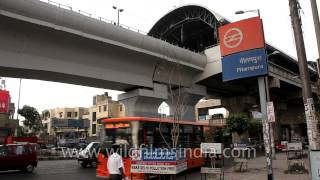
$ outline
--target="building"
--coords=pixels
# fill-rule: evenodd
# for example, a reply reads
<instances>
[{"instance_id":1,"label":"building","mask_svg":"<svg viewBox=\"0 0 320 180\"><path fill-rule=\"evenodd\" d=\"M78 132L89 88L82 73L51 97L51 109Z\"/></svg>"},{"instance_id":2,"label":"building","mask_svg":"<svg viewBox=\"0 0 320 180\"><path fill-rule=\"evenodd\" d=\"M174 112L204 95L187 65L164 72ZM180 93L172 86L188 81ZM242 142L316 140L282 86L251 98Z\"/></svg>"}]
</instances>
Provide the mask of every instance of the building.
<instances>
[{"instance_id":1,"label":"building","mask_svg":"<svg viewBox=\"0 0 320 180\"><path fill-rule=\"evenodd\" d=\"M195 108L196 120L198 121L205 122L212 125L223 126L227 125L226 124L226 119L229 115L229 112L222 106L221 101L220 99L209 99L207 100L201 100L197 103Z\"/></svg>"},{"instance_id":2,"label":"building","mask_svg":"<svg viewBox=\"0 0 320 180\"><path fill-rule=\"evenodd\" d=\"M116 101L113 101L111 97L110 96L109 97L107 91L106 93L101 95L97 95L93 97L93 104L89 109L89 114L85 116L84 117L90 120L90 127L89 136L94 137L98 137L101 132L102 127L101 120L103 118L119 117L123 117L125 114L125 110L123 105Z\"/></svg>"},{"instance_id":3,"label":"building","mask_svg":"<svg viewBox=\"0 0 320 180\"><path fill-rule=\"evenodd\" d=\"M88 108L77 107L75 108L58 108L42 111L42 121L44 128L44 130L49 139L54 139L56 143L61 145L66 144L78 143L81 138L87 138L90 126L89 124L89 120L84 117L89 112Z\"/></svg>"},{"instance_id":4,"label":"building","mask_svg":"<svg viewBox=\"0 0 320 180\"><path fill-rule=\"evenodd\" d=\"M14 103L11 103L11 99L9 91L3 90L5 89L0 89L0 144L4 143L7 136L16 136L17 134L17 128L19 125L19 121L13 118L15 110Z\"/></svg>"}]
</instances>

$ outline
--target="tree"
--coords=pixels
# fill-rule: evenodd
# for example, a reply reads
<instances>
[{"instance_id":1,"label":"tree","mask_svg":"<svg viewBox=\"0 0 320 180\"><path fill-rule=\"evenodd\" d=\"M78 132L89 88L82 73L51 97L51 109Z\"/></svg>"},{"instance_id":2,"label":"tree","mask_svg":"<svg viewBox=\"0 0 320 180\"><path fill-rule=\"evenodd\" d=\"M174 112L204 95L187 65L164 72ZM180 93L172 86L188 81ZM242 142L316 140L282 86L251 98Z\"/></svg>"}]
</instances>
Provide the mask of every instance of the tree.
<instances>
[{"instance_id":1,"label":"tree","mask_svg":"<svg viewBox=\"0 0 320 180\"><path fill-rule=\"evenodd\" d=\"M259 142L262 138L262 131L263 133L262 123L255 120L251 119L249 123L248 131L249 137L258 138Z\"/></svg>"},{"instance_id":2,"label":"tree","mask_svg":"<svg viewBox=\"0 0 320 180\"><path fill-rule=\"evenodd\" d=\"M226 123L227 127L229 128L231 132L235 132L239 135L243 134L245 132L249 129L249 121L250 121L248 117L244 115L240 114L235 114L237 115L232 115L227 118Z\"/></svg>"},{"instance_id":3,"label":"tree","mask_svg":"<svg viewBox=\"0 0 320 180\"><path fill-rule=\"evenodd\" d=\"M24 126L28 128L31 132L30 135L34 135L38 134L42 132L43 128L41 120L40 115L37 110L36 108L26 105L22 107L24 108L18 110L18 113L25 118L24 123L23 121Z\"/></svg>"},{"instance_id":4,"label":"tree","mask_svg":"<svg viewBox=\"0 0 320 180\"><path fill-rule=\"evenodd\" d=\"M166 144L167 148L177 148L179 143L180 131L180 126L179 122L181 121L184 114L185 114L187 97L185 93L183 92L183 88L185 88L185 84L186 79L182 75L183 68L179 61L174 63L170 62L159 62L156 66L153 77L153 81L167 85L168 91L168 98L167 103L170 104L172 112L171 117L173 121L172 126L170 132L171 139L164 137L163 133L162 122L159 123L159 131L163 141ZM161 115L160 119L164 118Z\"/></svg>"}]
</instances>

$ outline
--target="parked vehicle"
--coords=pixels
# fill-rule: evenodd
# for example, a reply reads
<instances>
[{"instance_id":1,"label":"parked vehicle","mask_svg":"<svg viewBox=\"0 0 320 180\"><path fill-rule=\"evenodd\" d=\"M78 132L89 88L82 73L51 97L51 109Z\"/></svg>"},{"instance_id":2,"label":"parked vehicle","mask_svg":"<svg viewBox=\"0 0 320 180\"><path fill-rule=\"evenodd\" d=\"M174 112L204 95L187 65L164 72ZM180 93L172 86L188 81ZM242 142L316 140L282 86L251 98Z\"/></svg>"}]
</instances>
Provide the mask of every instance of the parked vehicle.
<instances>
[{"instance_id":1,"label":"parked vehicle","mask_svg":"<svg viewBox=\"0 0 320 180\"><path fill-rule=\"evenodd\" d=\"M98 153L99 153L100 145L102 143L98 142L91 142L86 148L79 152L78 159L78 163L84 168L86 168L89 164L92 167L96 166Z\"/></svg>"},{"instance_id":2,"label":"parked vehicle","mask_svg":"<svg viewBox=\"0 0 320 180\"><path fill-rule=\"evenodd\" d=\"M36 151L34 145L30 144L8 144L6 145L0 145L0 169L1 171L12 170L20 170L25 171L31 173L37 165L38 161L37 160L37 156Z\"/></svg>"},{"instance_id":3,"label":"parked vehicle","mask_svg":"<svg viewBox=\"0 0 320 180\"><path fill-rule=\"evenodd\" d=\"M63 156L64 154L68 149L67 147L53 147L55 148L51 148L51 155L54 155Z\"/></svg>"}]
</instances>

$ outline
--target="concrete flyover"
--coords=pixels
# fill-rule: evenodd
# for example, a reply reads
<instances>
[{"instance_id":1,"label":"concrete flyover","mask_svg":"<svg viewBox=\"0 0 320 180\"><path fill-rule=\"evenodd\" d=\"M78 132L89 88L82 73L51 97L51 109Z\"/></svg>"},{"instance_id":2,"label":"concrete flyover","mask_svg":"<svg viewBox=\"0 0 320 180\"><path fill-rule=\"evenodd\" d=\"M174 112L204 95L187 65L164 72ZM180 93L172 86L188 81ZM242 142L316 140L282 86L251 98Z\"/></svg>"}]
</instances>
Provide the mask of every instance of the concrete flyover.
<instances>
[{"instance_id":1,"label":"concrete flyover","mask_svg":"<svg viewBox=\"0 0 320 180\"><path fill-rule=\"evenodd\" d=\"M172 92L171 96L175 96L178 85L182 88L182 93L187 99L186 104L188 108L185 119L194 119L194 106L202 97L211 97L223 100L221 105L237 112L250 111L254 105L258 104L258 91L256 78L250 78L223 83L221 76L221 60L217 28L230 22L224 18L205 7L194 5L181 6L169 12L158 20L147 35L141 34L79 13L71 10L62 8L37 0L0 0L0 76L36 79L76 84L125 91L126 93L119 96L119 100L126 104L130 116L138 115L157 116L157 108L160 103L169 99L168 88ZM269 64L269 83L271 98L278 106L278 112L288 109L288 105L303 107L301 96L301 81L298 75L299 69L296 60L273 46L267 44L267 48ZM314 68L310 67L311 78L314 83L318 77ZM174 108L175 103L167 103ZM318 91L314 86L313 91Z\"/></svg>"},{"instance_id":2,"label":"concrete flyover","mask_svg":"<svg viewBox=\"0 0 320 180\"><path fill-rule=\"evenodd\" d=\"M149 88L153 88L155 81L162 83L169 80L155 76L155 71L160 64L169 66L176 62L180 64L183 80L183 86L190 86L193 82L195 75L203 71L206 64L206 56L171 44L161 40L122 28L106 22L86 16L76 12L36 0L0 0L0 76L5 76L37 79L62 82L125 91L141 87ZM177 83L174 77L172 83Z\"/></svg>"}]
</instances>

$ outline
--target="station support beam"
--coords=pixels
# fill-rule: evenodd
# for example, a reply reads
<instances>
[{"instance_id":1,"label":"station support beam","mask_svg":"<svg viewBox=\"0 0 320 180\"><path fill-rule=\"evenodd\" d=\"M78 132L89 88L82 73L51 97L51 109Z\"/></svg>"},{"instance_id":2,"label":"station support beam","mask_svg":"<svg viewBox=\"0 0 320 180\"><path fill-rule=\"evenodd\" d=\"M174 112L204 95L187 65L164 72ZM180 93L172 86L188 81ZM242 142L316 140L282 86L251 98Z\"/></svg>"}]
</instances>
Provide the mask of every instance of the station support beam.
<instances>
[{"instance_id":1,"label":"station support beam","mask_svg":"<svg viewBox=\"0 0 320 180\"><path fill-rule=\"evenodd\" d=\"M125 107L125 115L128 116L134 116L151 117L155 117L153 118L159 117L158 110L161 103L167 100L168 96L167 86L165 85L158 84L154 84L154 88L152 90L148 89L136 89L119 95L118 98L119 102L123 104Z\"/></svg>"}]
</instances>

